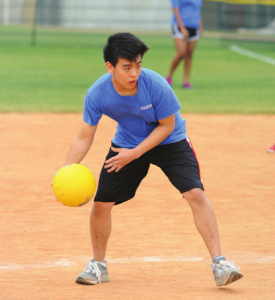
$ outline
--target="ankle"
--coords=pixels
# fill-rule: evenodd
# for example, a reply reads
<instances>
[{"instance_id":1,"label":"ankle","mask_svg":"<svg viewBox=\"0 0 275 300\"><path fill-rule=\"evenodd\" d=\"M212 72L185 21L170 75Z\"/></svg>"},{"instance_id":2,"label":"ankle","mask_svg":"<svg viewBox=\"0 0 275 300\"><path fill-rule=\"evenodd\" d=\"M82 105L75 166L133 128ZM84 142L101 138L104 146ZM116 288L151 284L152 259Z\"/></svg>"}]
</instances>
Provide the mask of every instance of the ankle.
<instances>
[{"instance_id":1,"label":"ankle","mask_svg":"<svg viewBox=\"0 0 275 300\"><path fill-rule=\"evenodd\" d=\"M222 260L226 261L225 257L221 255L218 255L216 256L212 259L213 264L214 263L218 263Z\"/></svg>"}]
</instances>

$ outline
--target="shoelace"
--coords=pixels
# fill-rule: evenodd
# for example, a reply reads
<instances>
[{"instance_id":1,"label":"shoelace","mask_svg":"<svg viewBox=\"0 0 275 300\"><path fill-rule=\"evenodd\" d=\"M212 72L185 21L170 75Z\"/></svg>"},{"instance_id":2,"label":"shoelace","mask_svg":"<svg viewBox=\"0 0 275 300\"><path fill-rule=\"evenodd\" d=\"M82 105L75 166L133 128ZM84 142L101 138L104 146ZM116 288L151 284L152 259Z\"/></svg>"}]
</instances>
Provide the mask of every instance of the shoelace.
<instances>
[{"instance_id":1,"label":"shoelace","mask_svg":"<svg viewBox=\"0 0 275 300\"><path fill-rule=\"evenodd\" d=\"M216 266L220 265L222 269L223 269L227 270L229 266L230 267L234 267L233 266L237 268L238 270L238 268L234 263L233 261L226 261L222 260L218 263L214 263L212 266L212 271L214 271L215 267Z\"/></svg>"},{"instance_id":2,"label":"shoelace","mask_svg":"<svg viewBox=\"0 0 275 300\"><path fill-rule=\"evenodd\" d=\"M101 278L100 280L101 275L101 272L98 267L96 262L92 262L90 261L87 266L85 271L88 273L91 271L93 273L95 273L98 279L99 283L101 283Z\"/></svg>"},{"instance_id":3,"label":"shoelace","mask_svg":"<svg viewBox=\"0 0 275 300\"><path fill-rule=\"evenodd\" d=\"M235 265L233 261L226 261L222 260L218 263L223 266L221 267L227 269L229 267L235 267L237 270L241 269L236 265Z\"/></svg>"}]
</instances>

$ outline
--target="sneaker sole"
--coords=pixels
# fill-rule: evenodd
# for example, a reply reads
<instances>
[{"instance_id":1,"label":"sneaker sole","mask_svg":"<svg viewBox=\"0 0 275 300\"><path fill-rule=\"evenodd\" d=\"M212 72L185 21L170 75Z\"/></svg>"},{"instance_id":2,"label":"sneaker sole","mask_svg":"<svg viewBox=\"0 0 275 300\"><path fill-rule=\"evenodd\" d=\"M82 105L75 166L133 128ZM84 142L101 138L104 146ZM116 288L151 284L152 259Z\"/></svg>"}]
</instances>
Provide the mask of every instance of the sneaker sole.
<instances>
[{"instance_id":1,"label":"sneaker sole","mask_svg":"<svg viewBox=\"0 0 275 300\"><path fill-rule=\"evenodd\" d=\"M91 285L95 285L100 282L96 281L90 281L86 280L82 277L78 277L75 282L81 284ZM109 280L109 278L108 273L107 275L103 275L101 278L101 283L108 282Z\"/></svg>"},{"instance_id":2,"label":"sneaker sole","mask_svg":"<svg viewBox=\"0 0 275 300\"><path fill-rule=\"evenodd\" d=\"M233 272L228 279L224 284L224 286L225 286L234 282L242 278L243 276L243 274L242 273L234 272Z\"/></svg>"},{"instance_id":3,"label":"sneaker sole","mask_svg":"<svg viewBox=\"0 0 275 300\"><path fill-rule=\"evenodd\" d=\"M98 283L99 282L92 282L84 280L82 277L79 277L75 282L79 284L94 285Z\"/></svg>"}]
</instances>

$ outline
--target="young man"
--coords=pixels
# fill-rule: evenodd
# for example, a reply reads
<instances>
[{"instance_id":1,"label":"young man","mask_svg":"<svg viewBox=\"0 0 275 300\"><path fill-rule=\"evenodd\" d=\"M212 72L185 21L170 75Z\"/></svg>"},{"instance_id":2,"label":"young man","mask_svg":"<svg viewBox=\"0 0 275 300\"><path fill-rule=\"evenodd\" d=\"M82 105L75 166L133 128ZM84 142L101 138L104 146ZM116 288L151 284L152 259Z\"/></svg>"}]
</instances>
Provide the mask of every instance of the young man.
<instances>
[{"instance_id":1,"label":"young man","mask_svg":"<svg viewBox=\"0 0 275 300\"><path fill-rule=\"evenodd\" d=\"M151 163L159 166L172 183L180 192L191 207L197 229L203 238L213 260L212 269L217 286L226 285L242 277L238 267L232 262L228 262L221 254L218 230L215 215L211 205L203 191L203 185L200 178L199 166L190 141L186 135L185 121L181 116L179 111L181 107L174 93L168 83L158 74L150 70L141 68L142 58L148 47L135 36L129 33L118 33L109 37L108 41L104 49L104 58L108 73L104 75L93 84L88 91L84 103L83 122L80 130L72 144L64 164L80 163L91 147L100 117L104 114L117 121L117 132L112 140L112 144L101 172L90 220L90 231L94 257L88 264L85 270L76 277L76 283L95 284L109 281L109 277L105 257L108 240L111 232L111 211L114 206L133 198L140 183L147 173Z\"/></svg>"}]
</instances>

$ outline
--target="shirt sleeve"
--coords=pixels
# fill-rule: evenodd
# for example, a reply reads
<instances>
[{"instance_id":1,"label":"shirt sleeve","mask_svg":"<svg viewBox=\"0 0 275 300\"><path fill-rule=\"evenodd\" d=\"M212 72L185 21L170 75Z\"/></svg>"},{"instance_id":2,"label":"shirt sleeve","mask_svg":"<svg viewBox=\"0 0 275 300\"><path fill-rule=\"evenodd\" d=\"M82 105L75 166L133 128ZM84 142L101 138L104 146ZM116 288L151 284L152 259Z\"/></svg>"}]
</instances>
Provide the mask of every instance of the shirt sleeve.
<instances>
[{"instance_id":1,"label":"shirt sleeve","mask_svg":"<svg viewBox=\"0 0 275 300\"><path fill-rule=\"evenodd\" d=\"M171 7L175 8L176 6L178 9L179 5L179 0L170 0Z\"/></svg>"},{"instance_id":2,"label":"shirt sleeve","mask_svg":"<svg viewBox=\"0 0 275 300\"><path fill-rule=\"evenodd\" d=\"M88 92L85 97L84 103L83 116L83 120L90 125L94 126L98 124L99 121L102 116L102 111L101 113L100 107L96 100L96 96L95 95L93 96L88 90Z\"/></svg>"},{"instance_id":3,"label":"shirt sleeve","mask_svg":"<svg viewBox=\"0 0 275 300\"><path fill-rule=\"evenodd\" d=\"M162 89L155 101L154 107L157 119L159 120L164 119L174 114L180 110L181 106L175 94L171 88L169 87L170 88L166 88Z\"/></svg>"}]
</instances>

